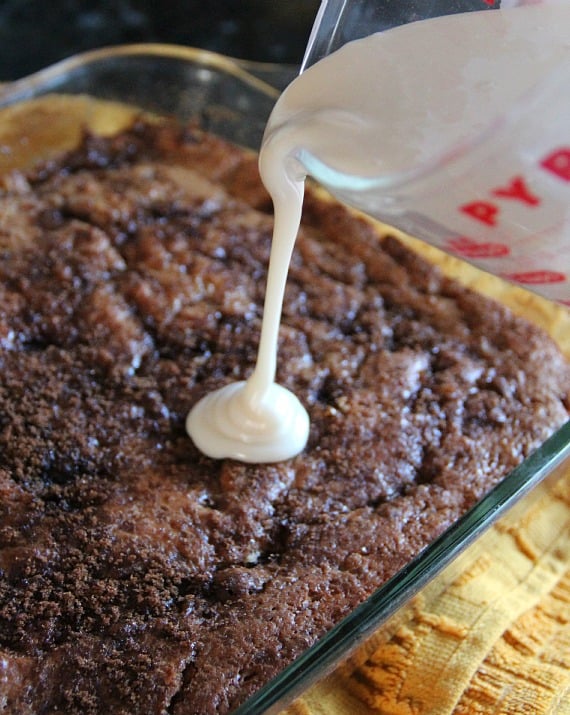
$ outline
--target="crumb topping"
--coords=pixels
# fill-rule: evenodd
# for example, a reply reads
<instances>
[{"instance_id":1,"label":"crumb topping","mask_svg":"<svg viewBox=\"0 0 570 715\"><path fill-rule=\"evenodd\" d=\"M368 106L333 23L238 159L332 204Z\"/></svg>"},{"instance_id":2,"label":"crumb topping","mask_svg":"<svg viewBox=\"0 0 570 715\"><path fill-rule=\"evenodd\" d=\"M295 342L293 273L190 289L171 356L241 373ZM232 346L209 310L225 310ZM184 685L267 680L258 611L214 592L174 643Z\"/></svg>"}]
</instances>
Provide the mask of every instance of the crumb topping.
<instances>
[{"instance_id":1,"label":"crumb topping","mask_svg":"<svg viewBox=\"0 0 570 715\"><path fill-rule=\"evenodd\" d=\"M255 361L272 225L269 201L257 178L255 158L198 129L139 123L112 139L87 136L77 150L25 173L3 177L0 195L0 654L1 710L19 715L42 712L187 715L228 712L265 683L419 552L569 418L570 368L545 334L493 302L450 281L390 236L379 239L370 224L308 192L302 228L291 266L280 334L278 381L296 393L311 414L311 437L303 455L276 466L210 460L199 453L184 432L185 415L200 397L232 380L248 378Z\"/></svg>"}]
</instances>

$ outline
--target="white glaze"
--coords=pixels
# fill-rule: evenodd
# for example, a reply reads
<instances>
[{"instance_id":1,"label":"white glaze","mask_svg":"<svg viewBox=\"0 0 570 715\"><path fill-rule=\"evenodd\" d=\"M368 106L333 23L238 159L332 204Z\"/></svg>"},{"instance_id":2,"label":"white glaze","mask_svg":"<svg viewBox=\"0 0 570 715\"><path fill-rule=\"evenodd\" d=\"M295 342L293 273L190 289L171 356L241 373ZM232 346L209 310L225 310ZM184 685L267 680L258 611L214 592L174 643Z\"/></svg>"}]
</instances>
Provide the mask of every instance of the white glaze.
<instances>
[{"instance_id":1,"label":"white glaze","mask_svg":"<svg viewBox=\"0 0 570 715\"><path fill-rule=\"evenodd\" d=\"M303 181L290 181L282 171L282 167L270 160L272 175L267 178L266 186L272 195L275 212L274 227L259 348L255 370L247 381L230 384L205 397L189 412L185 427L199 449L212 458L233 458L245 462L277 462L293 457L303 450L307 441L310 427L308 413L295 395L275 382L278 334L287 273L300 221L303 197Z\"/></svg>"},{"instance_id":2,"label":"white glaze","mask_svg":"<svg viewBox=\"0 0 570 715\"><path fill-rule=\"evenodd\" d=\"M294 456L305 447L310 425L306 411L292 393L274 384L279 324L288 267L300 221L305 173L301 160L305 151L336 171L367 177L410 170L431 159L480 130L544 75L544 69L568 58L570 17L570 3L553 4L452 16L411 24L349 44L304 72L283 92L268 122L259 160L262 179L274 202L275 223L259 352L255 370L249 381L230 385L203 399L189 414L186 428L198 447L212 458L232 457L247 462L278 461Z\"/></svg>"}]
</instances>

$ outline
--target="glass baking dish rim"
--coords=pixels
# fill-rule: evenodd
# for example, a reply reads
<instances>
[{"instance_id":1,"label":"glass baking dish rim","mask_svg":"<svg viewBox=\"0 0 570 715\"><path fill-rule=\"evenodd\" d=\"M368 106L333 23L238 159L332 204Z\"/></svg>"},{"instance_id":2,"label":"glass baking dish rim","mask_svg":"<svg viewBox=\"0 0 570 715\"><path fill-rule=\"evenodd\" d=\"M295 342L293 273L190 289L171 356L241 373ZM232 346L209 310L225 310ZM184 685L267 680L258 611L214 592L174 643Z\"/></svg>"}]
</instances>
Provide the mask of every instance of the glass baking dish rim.
<instances>
[{"instance_id":1,"label":"glass baking dish rim","mask_svg":"<svg viewBox=\"0 0 570 715\"><path fill-rule=\"evenodd\" d=\"M150 43L140 43L124 44L90 50L72 55L24 77L8 82L0 83L0 101L4 104L9 104L12 96L18 96L22 93L33 93L35 89L40 92L43 86L49 85L50 81L97 62L123 57L142 56L183 60L203 65L211 69L222 71L233 76L272 99L276 100L280 93L275 87L256 76L256 71L267 75L288 67L284 65L243 60L200 48L172 44Z\"/></svg>"}]
</instances>

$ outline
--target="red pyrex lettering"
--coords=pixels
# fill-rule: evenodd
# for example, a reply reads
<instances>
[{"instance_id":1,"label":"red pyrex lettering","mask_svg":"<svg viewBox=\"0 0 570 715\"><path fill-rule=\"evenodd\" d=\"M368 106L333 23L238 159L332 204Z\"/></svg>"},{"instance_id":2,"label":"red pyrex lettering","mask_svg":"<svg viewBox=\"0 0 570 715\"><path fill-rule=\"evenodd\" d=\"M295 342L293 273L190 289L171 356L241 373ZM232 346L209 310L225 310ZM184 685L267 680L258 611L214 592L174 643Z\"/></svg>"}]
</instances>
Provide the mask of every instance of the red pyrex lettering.
<instances>
[{"instance_id":1,"label":"red pyrex lettering","mask_svg":"<svg viewBox=\"0 0 570 715\"><path fill-rule=\"evenodd\" d=\"M459 211L473 220L492 228L499 223L503 201L515 202L529 209L533 209L541 205L542 199L531 188L524 176L515 174L506 184L489 189L488 197L464 203L458 207ZM466 259L500 259L511 255L511 248L503 242L477 241L465 235L456 235L446 241L444 248ZM570 147L562 146L553 150L539 160L537 167L548 174L554 179L570 184ZM504 278L526 285L555 284L567 281L568 277L564 272L537 267L533 270L499 274ZM570 305L570 301L564 300L560 302Z\"/></svg>"},{"instance_id":2,"label":"red pyrex lettering","mask_svg":"<svg viewBox=\"0 0 570 715\"><path fill-rule=\"evenodd\" d=\"M499 212L499 207L490 202L484 201L474 201L460 207L461 211L470 217L475 219L492 227L496 225Z\"/></svg>"},{"instance_id":3,"label":"red pyrex lettering","mask_svg":"<svg viewBox=\"0 0 570 715\"><path fill-rule=\"evenodd\" d=\"M501 200L516 201L530 208L535 208L541 204L541 198L532 192L524 177L516 174L506 185L493 188L489 192L491 196ZM501 209L500 203L488 199L471 201L460 206L459 210L469 217L492 228L497 225ZM539 167L565 182L570 182L570 147L561 147L552 151L539 162Z\"/></svg>"},{"instance_id":4,"label":"red pyrex lettering","mask_svg":"<svg viewBox=\"0 0 570 715\"><path fill-rule=\"evenodd\" d=\"M516 200L527 206L532 207L540 205L540 198L531 192L522 176L515 176L510 181L508 185L504 187L499 187L492 189L490 193L498 198L508 200ZM461 211L471 217L490 226L496 226L500 208L496 203L488 201L475 201L460 206Z\"/></svg>"},{"instance_id":5,"label":"red pyrex lettering","mask_svg":"<svg viewBox=\"0 0 570 715\"><path fill-rule=\"evenodd\" d=\"M503 188L501 187L492 190L492 194L500 198L518 200L530 206L535 206L540 204L540 199L532 193L524 181L523 177L517 176L513 178L508 186Z\"/></svg>"},{"instance_id":6,"label":"red pyrex lettering","mask_svg":"<svg viewBox=\"0 0 570 715\"><path fill-rule=\"evenodd\" d=\"M570 148L562 148L554 151L541 161L540 166L564 181L570 182Z\"/></svg>"}]
</instances>

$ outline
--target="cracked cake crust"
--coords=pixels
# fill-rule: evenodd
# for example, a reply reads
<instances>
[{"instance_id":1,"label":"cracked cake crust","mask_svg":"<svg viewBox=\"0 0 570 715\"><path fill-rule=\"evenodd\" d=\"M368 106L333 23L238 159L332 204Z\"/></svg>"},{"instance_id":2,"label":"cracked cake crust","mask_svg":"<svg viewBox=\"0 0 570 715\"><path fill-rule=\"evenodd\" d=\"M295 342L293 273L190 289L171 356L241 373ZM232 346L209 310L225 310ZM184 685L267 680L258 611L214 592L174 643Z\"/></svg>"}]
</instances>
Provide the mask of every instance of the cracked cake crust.
<instances>
[{"instance_id":1,"label":"cracked cake crust","mask_svg":"<svg viewBox=\"0 0 570 715\"><path fill-rule=\"evenodd\" d=\"M309 191L288 281L279 346L278 381L296 393L312 415L309 442L304 454L276 466L210 460L196 450L184 431L185 415L198 398L232 380L247 378L254 366L272 224L270 203L257 177L256 158L196 128L140 123L112 138L86 135L78 149L26 171L4 175L0 209L0 699L4 713L170 713L174 715L225 713L246 699L420 551L569 418L570 368L546 334L500 305L448 279L390 235L380 238L373 225Z\"/></svg>"}]
</instances>

